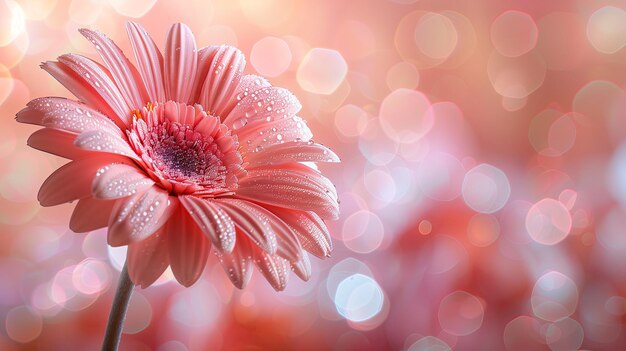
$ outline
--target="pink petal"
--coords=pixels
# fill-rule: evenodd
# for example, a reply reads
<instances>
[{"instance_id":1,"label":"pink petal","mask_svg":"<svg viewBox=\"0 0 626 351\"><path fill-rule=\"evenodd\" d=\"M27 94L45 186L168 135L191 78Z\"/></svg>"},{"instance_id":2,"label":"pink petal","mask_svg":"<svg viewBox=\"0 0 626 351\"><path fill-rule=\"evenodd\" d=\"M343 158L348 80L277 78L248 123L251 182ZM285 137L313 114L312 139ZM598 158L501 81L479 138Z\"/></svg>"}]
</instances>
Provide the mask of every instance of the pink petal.
<instances>
[{"instance_id":1,"label":"pink petal","mask_svg":"<svg viewBox=\"0 0 626 351\"><path fill-rule=\"evenodd\" d=\"M253 167L267 165L273 165L294 162L340 162L339 157L331 150L323 145L312 142L294 141L272 145L269 147L256 149L246 155L246 159L249 163L249 167Z\"/></svg>"},{"instance_id":2,"label":"pink petal","mask_svg":"<svg viewBox=\"0 0 626 351\"><path fill-rule=\"evenodd\" d=\"M119 136L104 130L93 130L84 132L77 136L73 144L80 149L101 153L107 153L116 154L128 157L135 160L140 161L140 158L124 139Z\"/></svg>"},{"instance_id":3,"label":"pink petal","mask_svg":"<svg viewBox=\"0 0 626 351\"><path fill-rule=\"evenodd\" d=\"M249 123L269 122L270 121L293 117L302 107L297 98L287 89L276 87L267 87L269 88L260 89L244 97L232 110L225 119L223 123L236 129Z\"/></svg>"},{"instance_id":4,"label":"pink petal","mask_svg":"<svg viewBox=\"0 0 626 351\"><path fill-rule=\"evenodd\" d=\"M209 46L198 50L197 67L196 75L194 81L190 102L193 103L200 103L200 93L202 89L204 83L212 64L213 60L215 56L218 52L221 46Z\"/></svg>"},{"instance_id":5,"label":"pink petal","mask_svg":"<svg viewBox=\"0 0 626 351\"><path fill-rule=\"evenodd\" d=\"M186 125L194 126L194 130L198 130L200 124L206 121L218 127L220 121L213 117L207 118L206 112L193 106L172 101L169 101L163 104L165 110L164 117L171 122L175 122ZM206 130L202 128L201 132L206 132L208 136L213 134L212 130Z\"/></svg>"},{"instance_id":6,"label":"pink petal","mask_svg":"<svg viewBox=\"0 0 626 351\"><path fill-rule=\"evenodd\" d=\"M104 129L113 133L122 135L121 130L109 118L85 104L64 98L58 97L44 97L32 100L28 103L26 108L22 109L15 117L18 122L44 126L48 128L57 129L72 133L79 133L90 130L95 130Z\"/></svg>"},{"instance_id":7,"label":"pink petal","mask_svg":"<svg viewBox=\"0 0 626 351\"><path fill-rule=\"evenodd\" d=\"M270 169L277 169L288 170L297 173L314 182L319 186L326 192L336 201L338 201L338 196L336 188L332 182L322 174L319 170L300 163L289 163L275 166L267 166L263 168Z\"/></svg>"},{"instance_id":8,"label":"pink petal","mask_svg":"<svg viewBox=\"0 0 626 351\"><path fill-rule=\"evenodd\" d=\"M258 218L265 220L269 223L272 230L275 234L277 247L275 254L290 261L297 262L304 253L300 244L297 238L290 227L277 216L265 208L256 204L247 201L234 199L225 199L219 202L227 202L237 207L257 214Z\"/></svg>"},{"instance_id":9,"label":"pink petal","mask_svg":"<svg viewBox=\"0 0 626 351\"><path fill-rule=\"evenodd\" d=\"M165 78L166 99L184 103L189 101L193 86L193 79L196 73L197 63L196 43L192 33L188 26L178 23L173 25L168 33L165 54L165 64L164 66Z\"/></svg>"},{"instance_id":10,"label":"pink petal","mask_svg":"<svg viewBox=\"0 0 626 351\"><path fill-rule=\"evenodd\" d=\"M35 132L28 138L27 143L30 147L68 159L78 159L86 156L87 152L76 147L75 148L74 141L77 135L54 129L44 128Z\"/></svg>"},{"instance_id":11,"label":"pink petal","mask_svg":"<svg viewBox=\"0 0 626 351\"><path fill-rule=\"evenodd\" d=\"M308 142L312 137L312 133L303 119L297 116L294 116L289 118L274 120L270 122L262 123L252 123L234 131L234 134L237 135L243 154L253 152L257 149L261 150L273 145L293 141L299 141Z\"/></svg>"},{"instance_id":12,"label":"pink petal","mask_svg":"<svg viewBox=\"0 0 626 351\"><path fill-rule=\"evenodd\" d=\"M130 62L119 47L111 40L103 34L89 29L82 28L79 31L83 36L93 43L112 76L127 104L132 109L141 109L148 101L148 97L145 88L137 70Z\"/></svg>"},{"instance_id":13,"label":"pink petal","mask_svg":"<svg viewBox=\"0 0 626 351\"><path fill-rule=\"evenodd\" d=\"M70 91L82 101L102 112L117 122L120 127L128 125L130 118L130 113L131 109L126 104L117 87L110 78L104 68L91 60L81 56L69 54L60 56L58 63L49 62L45 63L43 67Z\"/></svg>"},{"instance_id":14,"label":"pink petal","mask_svg":"<svg viewBox=\"0 0 626 351\"><path fill-rule=\"evenodd\" d=\"M301 259L294 263L294 262L291 263L291 267L292 269L300 279L304 281L308 281L310 279L311 275L311 264L308 255L304 254L301 258Z\"/></svg>"},{"instance_id":15,"label":"pink petal","mask_svg":"<svg viewBox=\"0 0 626 351\"><path fill-rule=\"evenodd\" d=\"M312 212L299 211L276 207L271 207L271 211L280 218L290 227L297 236L303 248L307 251L318 257L329 257L332 250L332 241L330 235L326 226L322 219L316 214Z\"/></svg>"},{"instance_id":16,"label":"pink petal","mask_svg":"<svg viewBox=\"0 0 626 351\"><path fill-rule=\"evenodd\" d=\"M292 209L315 212L323 218L337 219L339 214L338 202L333 188L326 187L327 179L320 174L312 170L307 173L294 170L282 169L254 169L248 171L247 176L240 180L236 196L249 200Z\"/></svg>"},{"instance_id":17,"label":"pink petal","mask_svg":"<svg viewBox=\"0 0 626 351\"><path fill-rule=\"evenodd\" d=\"M226 252L231 252L235 245L235 226L232 220L223 209L216 205L211 200L198 198L194 196L180 196L179 199L181 203L187 210L198 226L207 236L218 250Z\"/></svg>"},{"instance_id":18,"label":"pink petal","mask_svg":"<svg viewBox=\"0 0 626 351\"><path fill-rule=\"evenodd\" d=\"M167 240L168 235L162 228L153 234L140 241L129 244L127 254L127 266L129 275L134 284L146 288L155 282L163 273L169 264Z\"/></svg>"},{"instance_id":19,"label":"pink petal","mask_svg":"<svg viewBox=\"0 0 626 351\"><path fill-rule=\"evenodd\" d=\"M157 187L153 186L146 191L117 202L115 207L112 212L109 224L108 237L108 241L111 246L122 246L134 242L141 241L159 229L169 218L178 205L178 200L174 197L170 197L168 193Z\"/></svg>"},{"instance_id":20,"label":"pink petal","mask_svg":"<svg viewBox=\"0 0 626 351\"><path fill-rule=\"evenodd\" d=\"M61 167L54 172L45 180L40 189L38 195L38 199L41 205L45 207L52 206L91 196L91 184L99 168L108 163L115 162L116 159L104 157L94 157L92 158L85 158L70 162Z\"/></svg>"},{"instance_id":21,"label":"pink petal","mask_svg":"<svg viewBox=\"0 0 626 351\"><path fill-rule=\"evenodd\" d=\"M259 211L258 206L249 202L235 199L229 199L223 198L214 200L226 213L232 219L236 226L244 233L258 246L262 249L272 254L276 253L277 247L276 235L272 228L270 219L261 211Z\"/></svg>"},{"instance_id":22,"label":"pink petal","mask_svg":"<svg viewBox=\"0 0 626 351\"><path fill-rule=\"evenodd\" d=\"M107 226L111 212L115 204L115 201L98 200L90 197L86 198L80 199L75 207L70 220L69 226L71 230L77 233L82 233L92 231Z\"/></svg>"},{"instance_id":23,"label":"pink petal","mask_svg":"<svg viewBox=\"0 0 626 351\"><path fill-rule=\"evenodd\" d=\"M253 261L259 270L270 284L276 291L280 291L284 290L287 284L289 275L290 267L289 262L282 258L274 255L271 255L257 248L253 248Z\"/></svg>"},{"instance_id":24,"label":"pink petal","mask_svg":"<svg viewBox=\"0 0 626 351\"><path fill-rule=\"evenodd\" d=\"M145 29L135 22L128 22L126 27L141 76L147 90L150 101L155 102L162 102L166 101L164 82L163 67L164 66L162 54L152 39L148 34Z\"/></svg>"},{"instance_id":25,"label":"pink petal","mask_svg":"<svg viewBox=\"0 0 626 351\"><path fill-rule=\"evenodd\" d=\"M102 167L97 171L96 176L93 180L91 188L93 197L99 199L116 199L131 196L139 192L143 192L154 185L154 181L146 176L143 172L134 166L120 163L116 164L110 164Z\"/></svg>"},{"instance_id":26,"label":"pink petal","mask_svg":"<svg viewBox=\"0 0 626 351\"><path fill-rule=\"evenodd\" d=\"M226 113L232 109L236 102L234 98L235 92L239 84L246 63L244 55L236 48L225 45L220 47L214 56L209 70L207 74L200 93L200 104L206 108L212 115L224 117Z\"/></svg>"},{"instance_id":27,"label":"pink petal","mask_svg":"<svg viewBox=\"0 0 626 351\"><path fill-rule=\"evenodd\" d=\"M184 286L188 287L194 284L199 278L206 264L210 247L210 242L200 230L184 208L179 206L178 210L172 216L166 225L166 229L168 237L168 246L169 258L172 271L178 282Z\"/></svg>"},{"instance_id":28,"label":"pink petal","mask_svg":"<svg viewBox=\"0 0 626 351\"><path fill-rule=\"evenodd\" d=\"M262 77L257 75L252 75L251 74L242 76L240 83L236 90L236 101L241 101L242 100L251 94L261 89L271 87L271 85L266 79Z\"/></svg>"},{"instance_id":29,"label":"pink petal","mask_svg":"<svg viewBox=\"0 0 626 351\"><path fill-rule=\"evenodd\" d=\"M219 251L214 251L227 275L235 287L242 289L246 286L250 279L252 271L250 265L251 264L252 246L247 236L238 230L237 235L236 243L232 253L228 253Z\"/></svg>"}]
</instances>

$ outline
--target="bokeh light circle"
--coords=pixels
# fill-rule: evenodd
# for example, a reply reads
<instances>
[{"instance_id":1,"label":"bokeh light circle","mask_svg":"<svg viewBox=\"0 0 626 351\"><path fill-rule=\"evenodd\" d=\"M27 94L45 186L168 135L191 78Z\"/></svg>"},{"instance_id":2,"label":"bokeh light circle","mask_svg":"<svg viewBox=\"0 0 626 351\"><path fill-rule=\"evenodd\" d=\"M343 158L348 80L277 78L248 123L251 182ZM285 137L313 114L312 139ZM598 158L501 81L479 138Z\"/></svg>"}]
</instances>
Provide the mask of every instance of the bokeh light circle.
<instances>
[{"instance_id":1,"label":"bokeh light circle","mask_svg":"<svg viewBox=\"0 0 626 351\"><path fill-rule=\"evenodd\" d=\"M572 148L576 140L577 128L573 113L564 114L557 110L553 109L546 109L535 116L531 122L528 131L529 140L534 149L539 153L545 156L554 157L561 156Z\"/></svg>"},{"instance_id":2,"label":"bokeh light circle","mask_svg":"<svg viewBox=\"0 0 626 351\"><path fill-rule=\"evenodd\" d=\"M455 291L443 298L439 306L438 315L438 319L441 326L445 331L453 335L462 336L468 335L474 332L480 328L482 324L484 316L484 308L480 300L476 297L464 291Z\"/></svg>"},{"instance_id":3,"label":"bokeh light circle","mask_svg":"<svg viewBox=\"0 0 626 351\"><path fill-rule=\"evenodd\" d=\"M367 113L361 108L352 104L348 104L339 108L335 113L334 123L339 133L346 137L356 137L362 133L366 128L368 117Z\"/></svg>"},{"instance_id":4,"label":"bokeh light circle","mask_svg":"<svg viewBox=\"0 0 626 351\"><path fill-rule=\"evenodd\" d=\"M391 174L387 170L381 169L375 169L368 172L364 175L363 180L366 190L374 199L378 200L381 205L386 205L392 202L396 196L397 190L396 182Z\"/></svg>"},{"instance_id":5,"label":"bokeh light circle","mask_svg":"<svg viewBox=\"0 0 626 351\"><path fill-rule=\"evenodd\" d=\"M427 336L418 340L409 346L408 351L452 351L452 348L446 343L442 340L436 337L432 336Z\"/></svg>"},{"instance_id":6,"label":"bokeh light circle","mask_svg":"<svg viewBox=\"0 0 626 351\"><path fill-rule=\"evenodd\" d=\"M335 305L338 313L347 319L353 322L364 322L376 316L382 310L384 301L384 295L382 290L376 281L372 278L363 274L358 273L347 277L339 283L334 298Z\"/></svg>"},{"instance_id":7,"label":"bokeh light circle","mask_svg":"<svg viewBox=\"0 0 626 351\"><path fill-rule=\"evenodd\" d=\"M380 246L384 237L384 227L382 221L375 213L365 210L360 210L350 215L344 222L342 228L342 239L347 247L354 252L363 253L370 253Z\"/></svg>"},{"instance_id":8,"label":"bokeh light circle","mask_svg":"<svg viewBox=\"0 0 626 351\"><path fill-rule=\"evenodd\" d=\"M396 64L389 68L386 75L386 83L390 90L395 90L403 88L408 89L414 89L418 87L420 78L419 72L415 66L409 62L403 61Z\"/></svg>"},{"instance_id":9,"label":"bokeh light circle","mask_svg":"<svg viewBox=\"0 0 626 351\"><path fill-rule=\"evenodd\" d=\"M92 259L87 259L77 265L72 274L72 281L77 290L83 294L95 294L104 290L109 286L111 278L108 266L101 261Z\"/></svg>"},{"instance_id":10,"label":"bokeh light circle","mask_svg":"<svg viewBox=\"0 0 626 351\"><path fill-rule=\"evenodd\" d=\"M7 335L16 342L23 343L29 342L37 338L41 334L43 326L43 321L39 313L31 308L26 306L17 306L7 312L5 326Z\"/></svg>"},{"instance_id":11,"label":"bokeh light circle","mask_svg":"<svg viewBox=\"0 0 626 351\"><path fill-rule=\"evenodd\" d=\"M524 55L512 58L503 56L494 51L489 58L487 64L487 70L488 76L496 92L505 97L521 99L529 95L539 88L543 83L545 79L547 69L543 58L534 52L530 52Z\"/></svg>"},{"instance_id":12,"label":"bokeh light circle","mask_svg":"<svg viewBox=\"0 0 626 351\"><path fill-rule=\"evenodd\" d=\"M415 42L420 51L425 55L436 60L444 60L450 56L456 47L458 39L456 28L450 19L440 14L430 12L421 17L417 23L415 30Z\"/></svg>"},{"instance_id":13,"label":"bokeh light circle","mask_svg":"<svg viewBox=\"0 0 626 351\"><path fill-rule=\"evenodd\" d=\"M328 95L335 92L344 80L347 74L348 66L341 53L335 50L323 48L313 48L306 54L297 70L297 80L301 88L312 93Z\"/></svg>"},{"instance_id":14,"label":"bokeh light circle","mask_svg":"<svg viewBox=\"0 0 626 351\"><path fill-rule=\"evenodd\" d=\"M502 55L508 57L515 57L520 56L532 50L536 46L538 35L538 29L534 20L529 14L520 11L510 10L504 12L497 17L492 24L490 30L491 40L496 50Z\"/></svg>"},{"instance_id":15,"label":"bokeh light circle","mask_svg":"<svg viewBox=\"0 0 626 351\"><path fill-rule=\"evenodd\" d=\"M292 56L289 46L284 40L276 37L265 37L256 42L251 49L250 58L250 62L259 74L270 77L275 77L285 72L291 64Z\"/></svg>"},{"instance_id":16,"label":"bokeh light circle","mask_svg":"<svg viewBox=\"0 0 626 351\"><path fill-rule=\"evenodd\" d=\"M388 137L401 143L412 143L417 141L421 138L432 128L434 119L432 111L430 108L430 102L426 96L418 91L402 88L392 92L382 101L380 109L380 119L381 127Z\"/></svg>"},{"instance_id":17,"label":"bokeh light circle","mask_svg":"<svg viewBox=\"0 0 626 351\"><path fill-rule=\"evenodd\" d=\"M20 35L25 29L25 22L24 13L19 4L12 0L2 0L0 3L0 47L8 45Z\"/></svg>"},{"instance_id":18,"label":"bokeh light circle","mask_svg":"<svg viewBox=\"0 0 626 351\"><path fill-rule=\"evenodd\" d=\"M604 6L593 12L587 23L586 32L588 40L597 51L606 54L613 54L621 50L626 44L626 12L622 9L612 6Z\"/></svg>"},{"instance_id":19,"label":"bokeh light circle","mask_svg":"<svg viewBox=\"0 0 626 351\"><path fill-rule=\"evenodd\" d=\"M549 198L544 198L533 205L528 212L526 219L526 229L532 239L536 242L546 245L554 245L565 239L569 233L572 225L572 219L567 207L557 200Z\"/></svg>"},{"instance_id":20,"label":"bokeh light circle","mask_svg":"<svg viewBox=\"0 0 626 351\"><path fill-rule=\"evenodd\" d=\"M474 245L478 247L485 247L490 245L496 241L500 234L500 225L497 218L493 215L478 213L471 218L467 226L467 232L468 240Z\"/></svg>"},{"instance_id":21,"label":"bokeh light circle","mask_svg":"<svg viewBox=\"0 0 626 351\"><path fill-rule=\"evenodd\" d=\"M152 317L152 307L150 303L144 295L138 292L134 292L131 296L125 321L124 320L123 331L127 334L136 334L146 329L150 324Z\"/></svg>"},{"instance_id":22,"label":"bokeh light circle","mask_svg":"<svg viewBox=\"0 0 626 351\"><path fill-rule=\"evenodd\" d=\"M483 163L469 170L465 175L462 186L462 193L464 201L469 207L478 212L490 214L499 211L505 205L509 198L511 191L509 181L505 173L499 169L491 165Z\"/></svg>"},{"instance_id":23,"label":"bokeh light circle","mask_svg":"<svg viewBox=\"0 0 626 351\"><path fill-rule=\"evenodd\" d=\"M575 320L570 318L566 318L550 324L546 327L546 343L552 351L560 351L579 350L584 340L584 331L582 326Z\"/></svg>"},{"instance_id":24,"label":"bokeh light circle","mask_svg":"<svg viewBox=\"0 0 626 351\"><path fill-rule=\"evenodd\" d=\"M550 271L541 276L535 283L531 296L531 302L533 313L538 317L548 321L554 322L570 316L575 312L578 301L578 290L576 284L567 276L557 271Z\"/></svg>"},{"instance_id":25,"label":"bokeh light circle","mask_svg":"<svg viewBox=\"0 0 626 351\"><path fill-rule=\"evenodd\" d=\"M542 324L536 319L529 316L519 316L507 323L505 327L503 337L506 350L511 351L524 351L541 349L545 348L545 339L542 334L541 330Z\"/></svg>"}]
</instances>

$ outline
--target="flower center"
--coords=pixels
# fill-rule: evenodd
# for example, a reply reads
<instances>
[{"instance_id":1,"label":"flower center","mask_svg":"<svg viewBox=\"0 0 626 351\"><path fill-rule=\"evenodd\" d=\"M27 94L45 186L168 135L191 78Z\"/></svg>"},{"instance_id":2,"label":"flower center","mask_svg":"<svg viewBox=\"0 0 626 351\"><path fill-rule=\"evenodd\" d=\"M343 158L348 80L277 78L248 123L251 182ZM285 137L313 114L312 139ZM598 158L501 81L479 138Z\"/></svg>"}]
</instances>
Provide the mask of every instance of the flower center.
<instances>
[{"instance_id":1,"label":"flower center","mask_svg":"<svg viewBox=\"0 0 626 351\"><path fill-rule=\"evenodd\" d=\"M206 114L199 105L191 106L170 101L162 105L149 105L141 111L135 111L132 125L127 134L131 145L142 159L141 167L158 183L171 193L182 194L193 193L197 195L214 196L230 193L237 188L237 179L244 172L236 138L231 135L227 127L221 124L218 118Z\"/></svg>"}]
</instances>

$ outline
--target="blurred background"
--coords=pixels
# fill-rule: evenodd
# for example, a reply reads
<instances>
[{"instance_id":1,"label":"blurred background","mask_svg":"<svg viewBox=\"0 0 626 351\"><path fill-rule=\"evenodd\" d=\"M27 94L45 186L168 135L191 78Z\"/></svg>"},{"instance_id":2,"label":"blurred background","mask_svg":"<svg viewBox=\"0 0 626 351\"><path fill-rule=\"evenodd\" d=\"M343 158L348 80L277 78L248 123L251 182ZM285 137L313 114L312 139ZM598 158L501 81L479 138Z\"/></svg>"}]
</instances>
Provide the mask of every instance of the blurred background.
<instances>
[{"instance_id":1,"label":"blurred background","mask_svg":"<svg viewBox=\"0 0 626 351\"><path fill-rule=\"evenodd\" d=\"M132 53L123 25L128 20L139 21L162 46L170 24L182 20L194 30L199 47L224 43L238 46L248 57L246 72L266 76L273 84L291 89L304 105L300 115L307 120L318 141L335 149L344 163L320 166L337 186L341 201L342 218L328 223L336 246L332 258L323 261L313 258L313 277L305 284L293 276L285 292L275 293L257 272L244 292L234 289L213 257L202 279L191 288L182 288L166 273L152 288L134 290L120 350L184 351L189 350L619 350L626 345L626 17L626 1L594 0L515 1L511 0L380 0L376 1L288 0L188 1L124 0L0 0L0 326L0 350L98 350L125 251L107 247L104 230L75 235L67 226L73 204L42 209L35 199L40 184L63 160L26 148L26 139L36 128L15 123L14 116L29 100L41 96L69 96L65 90L37 66L69 51L97 58L90 44L76 30L81 27L96 28L114 39L127 54Z\"/></svg>"}]
</instances>

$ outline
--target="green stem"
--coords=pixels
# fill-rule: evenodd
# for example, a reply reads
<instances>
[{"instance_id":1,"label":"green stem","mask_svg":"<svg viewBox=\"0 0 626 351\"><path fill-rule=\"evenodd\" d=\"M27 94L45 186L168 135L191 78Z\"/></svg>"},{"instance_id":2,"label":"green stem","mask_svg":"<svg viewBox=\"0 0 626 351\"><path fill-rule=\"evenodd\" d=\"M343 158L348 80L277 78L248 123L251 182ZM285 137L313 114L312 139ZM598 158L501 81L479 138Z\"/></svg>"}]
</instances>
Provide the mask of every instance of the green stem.
<instances>
[{"instance_id":1,"label":"green stem","mask_svg":"<svg viewBox=\"0 0 626 351\"><path fill-rule=\"evenodd\" d=\"M117 351L120 340L124 321L129 303L133 288L133 285L129 277L126 264L125 264L122 270L119 278L118 285L109 316L105 336L102 345L102 351Z\"/></svg>"}]
</instances>

